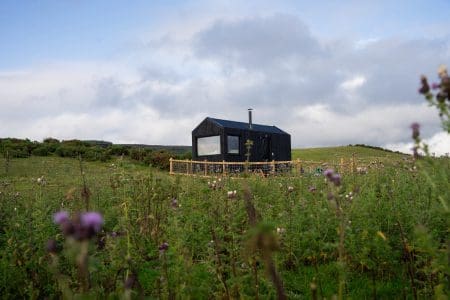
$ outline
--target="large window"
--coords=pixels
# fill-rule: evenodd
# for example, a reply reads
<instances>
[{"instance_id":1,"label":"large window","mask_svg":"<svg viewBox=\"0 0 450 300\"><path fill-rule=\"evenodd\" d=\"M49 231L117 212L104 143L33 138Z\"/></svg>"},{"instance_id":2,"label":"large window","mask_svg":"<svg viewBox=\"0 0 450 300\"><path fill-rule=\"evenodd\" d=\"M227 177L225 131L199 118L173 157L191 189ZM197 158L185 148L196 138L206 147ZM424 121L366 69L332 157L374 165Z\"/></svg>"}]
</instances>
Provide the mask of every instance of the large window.
<instances>
[{"instance_id":1,"label":"large window","mask_svg":"<svg viewBox=\"0 0 450 300\"><path fill-rule=\"evenodd\" d=\"M228 137L227 135L227 142L228 148L227 153L230 154L239 154L239 137L237 136L233 136L229 135Z\"/></svg>"},{"instance_id":2,"label":"large window","mask_svg":"<svg viewBox=\"0 0 450 300\"><path fill-rule=\"evenodd\" d=\"M209 136L211 137L206 137L198 138L197 141L197 148L198 156L214 155L221 154L220 141L220 136Z\"/></svg>"}]
</instances>

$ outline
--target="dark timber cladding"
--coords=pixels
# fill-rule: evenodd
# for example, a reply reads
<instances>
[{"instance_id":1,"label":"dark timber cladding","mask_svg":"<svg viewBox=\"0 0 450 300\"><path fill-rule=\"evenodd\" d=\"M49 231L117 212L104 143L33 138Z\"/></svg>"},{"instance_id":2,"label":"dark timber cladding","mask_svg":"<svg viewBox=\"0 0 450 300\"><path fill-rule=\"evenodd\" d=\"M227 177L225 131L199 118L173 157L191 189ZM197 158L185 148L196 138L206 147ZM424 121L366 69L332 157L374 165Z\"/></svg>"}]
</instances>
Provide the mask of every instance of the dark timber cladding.
<instances>
[{"instance_id":1,"label":"dark timber cladding","mask_svg":"<svg viewBox=\"0 0 450 300\"><path fill-rule=\"evenodd\" d=\"M193 160L224 161L232 161L241 162L246 160L246 149L245 142L250 139L253 143L250 153L250 161L287 161L291 160L291 144L290 135L275 126L271 126L224 120L206 117L192 132L192 151Z\"/></svg>"}]
</instances>

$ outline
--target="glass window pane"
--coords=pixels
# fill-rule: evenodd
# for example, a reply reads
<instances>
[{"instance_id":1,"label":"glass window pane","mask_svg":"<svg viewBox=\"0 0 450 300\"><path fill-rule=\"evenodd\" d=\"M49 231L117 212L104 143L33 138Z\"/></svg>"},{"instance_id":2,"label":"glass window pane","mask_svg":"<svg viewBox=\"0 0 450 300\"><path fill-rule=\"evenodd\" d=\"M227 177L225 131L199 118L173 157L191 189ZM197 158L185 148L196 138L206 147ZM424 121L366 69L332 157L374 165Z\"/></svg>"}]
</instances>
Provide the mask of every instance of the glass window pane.
<instances>
[{"instance_id":1,"label":"glass window pane","mask_svg":"<svg viewBox=\"0 0 450 300\"><path fill-rule=\"evenodd\" d=\"M209 136L211 137L206 137L198 138L197 141L197 148L198 156L212 155L216 155L221 153L220 146L220 136Z\"/></svg>"},{"instance_id":2,"label":"glass window pane","mask_svg":"<svg viewBox=\"0 0 450 300\"><path fill-rule=\"evenodd\" d=\"M228 153L231 154L239 154L239 137L237 136L228 136L227 139L228 149Z\"/></svg>"}]
</instances>

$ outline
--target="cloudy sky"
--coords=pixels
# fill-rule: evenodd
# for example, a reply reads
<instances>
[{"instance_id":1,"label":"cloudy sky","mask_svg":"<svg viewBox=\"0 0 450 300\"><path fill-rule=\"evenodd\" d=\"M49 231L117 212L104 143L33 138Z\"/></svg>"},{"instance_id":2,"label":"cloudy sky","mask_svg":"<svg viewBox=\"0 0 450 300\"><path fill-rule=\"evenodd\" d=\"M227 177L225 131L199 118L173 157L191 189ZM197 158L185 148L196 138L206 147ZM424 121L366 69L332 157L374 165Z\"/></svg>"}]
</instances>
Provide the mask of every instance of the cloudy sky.
<instances>
[{"instance_id":1,"label":"cloudy sky","mask_svg":"<svg viewBox=\"0 0 450 300\"><path fill-rule=\"evenodd\" d=\"M427 74L431 81L436 81L439 64L450 64L450 0L306 1L81 1L25 1L3 0L0 4L0 137L15 137L39 140L48 137L63 139L99 139L120 143L191 145L191 130L207 116L240 121L247 121L247 108L254 108L254 122L278 126L291 134L293 147L313 147L364 143L409 152L410 132L409 125L415 121L421 124L422 134L437 153L450 152L450 137L442 132L437 112L428 106L417 92L420 74Z\"/></svg>"}]
</instances>

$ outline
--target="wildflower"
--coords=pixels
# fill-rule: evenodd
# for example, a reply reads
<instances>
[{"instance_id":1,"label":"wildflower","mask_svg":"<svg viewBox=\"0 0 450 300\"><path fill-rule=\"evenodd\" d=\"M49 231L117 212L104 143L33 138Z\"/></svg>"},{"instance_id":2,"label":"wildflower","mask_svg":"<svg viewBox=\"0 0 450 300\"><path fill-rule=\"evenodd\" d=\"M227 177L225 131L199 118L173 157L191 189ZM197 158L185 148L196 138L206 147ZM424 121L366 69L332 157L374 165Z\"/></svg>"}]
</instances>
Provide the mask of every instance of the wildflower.
<instances>
[{"instance_id":1,"label":"wildflower","mask_svg":"<svg viewBox=\"0 0 450 300\"><path fill-rule=\"evenodd\" d=\"M288 186L288 192L290 193L294 191L294 187L290 186Z\"/></svg>"},{"instance_id":2,"label":"wildflower","mask_svg":"<svg viewBox=\"0 0 450 300\"><path fill-rule=\"evenodd\" d=\"M176 198L172 198L171 201L171 207L175 209L179 207L179 206L178 202Z\"/></svg>"},{"instance_id":3,"label":"wildflower","mask_svg":"<svg viewBox=\"0 0 450 300\"><path fill-rule=\"evenodd\" d=\"M46 248L47 252L51 253L52 254L56 254L59 250L59 248L55 240L53 239L51 239L47 241Z\"/></svg>"},{"instance_id":4,"label":"wildflower","mask_svg":"<svg viewBox=\"0 0 450 300\"><path fill-rule=\"evenodd\" d=\"M439 66L438 70L438 74L441 79L443 79L448 77L447 67L444 65L440 65L442 66Z\"/></svg>"},{"instance_id":5,"label":"wildflower","mask_svg":"<svg viewBox=\"0 0 450 300\"><path fill-rule=\"evenodd\" d=\"M419 88L418 92L422 94L428 94L430 90L430 89L427 79L423 74L421 77L421 82L422 86Z\"/></svg>"},{"instance_id":6,"label":"wildflower","mask_svg":"<svg viewBox=\"0 0 450 300\"><path fill-rule=\"evenodd\" d=\"M64 235L69 236L73 235L75 232L75 228L73 224L69 219L68 221L64 222L61 224L60 225L61 231L62 231Z\"/></svg>"},{"instance_id":7,"label":"wildflower","mask_svg":"<svg viewBox=\"0 0 450 300\"><path fill-rule=\"evenodd\" d=\"M313 193L317 190L316 187L312 186L309 186L308 191L309 189L309 192Z\"/></svg>"},{"instance_id":8,"label":"wildflower","mask_svg":"<svg viewBox=\"0 0 450 300\"><path fill-rule=\"evenodd\" d=\"M435 90L440 88L441 85L438 83L432 83L431 88L431 89Z\"/></svg>"},{"instance_id":9,"label":"wildflower","mask_svg":"<svg viewBox=\"0 0 450 300\"><path fill-rule=\"evenodd\" d=\"M44 176L40 176L42 177L37 178L37 183L40 185L45 185L46 183Z\"/></svg>"},{"instance_id":10,"label":"wildflower","mask_svg":"<svg viewBox=\"0 0 450 300\"><path fill-rule=\"evenodd\" d=\"M340 186L341 184L341 176L339 174L335 173L336 174L333 174L331 178L331 182L333 182L335 186Z\"/></svg>"},{"instance_id":11,"label":"wildflower","mask_svg":"<svg viewBox=\"0 0 450 300\"><path fill-rule=\"evenodd\" d=\"M335 186L340 186L341 184L341 176L337 173L335 173L333 169L327 169L322 173L327 177L328 181L332 182Z\"/></svg>"},{"instance_id":12,"label":"wildflower","mask_svg":"<svg viewBox=\"0 0 450 300\"><path fill-rule=\"evenodd\" d=\"M103 219L101 215L97 212L87 212L81 215L81 225L86 228L88 229L92 229L95 233L99 232L103 223Z\"/></svg>"},{"instance_id":13,"label":"wildflower","mask_svg":"<svg viewBox=\"0 0 450 300\"><path fill-rule=\"evenodd\" d=\"M325 176L329 179L331 178L334 173L334 170L332 169L327 169L323 172L324 176Z\"/></svg>"},{"instance_id":14,"label":"wildflower","mask_svg":"<svg viewBox=\"0 0 450 300\"><path fill-rule=\"evenodd\" d=\"M237 191L235 190L233 191L228 191L227 194L228 198L231 199L235 198L237 194Z\"/></svg>"},{"instance_id":15,"label":"wildflower","mask_svg":"<svg viewBox=\"0 0 450 300\"><path fill-rule=\"evenodd\" d=\"M419 129L420 129L420 125L418 123L414 122L415 123L412 123L410 127L412 130L412 137L413 139L417 139L418 138L420 134Z\"/></svg>"},{"instance_id":16,"label":"wildflower","mask_svg":"<svg viewBox=\"0 0 450 300\"><path fill-rule=\"evenodd\" d=\"M284 229L286 228L278 227L277 228L277 234L281 235L285 233L286 230Z\"/></svg>"},{"instance_id":17,"label":"wildflower","mask_svg":"<svg viewBox=\"0 0 450 300\"><path fill-rule=\"evenodd\" d=\"M160 252L164 252L168 250L169 246L170 245L166 242L164 242L158 247L160 248L158 248Z\"/></svg>"},{"instance_id":18,"label":"wildflower","mask_svg":"<svg viewBox=\"0 0 450 300\"><path fill-rule=\"evenodd\" d=\"M53 215L53 220L55 224L61 225L69 220L69 215L67 211L59 211Z\"/></svg>"}]
</instances>

